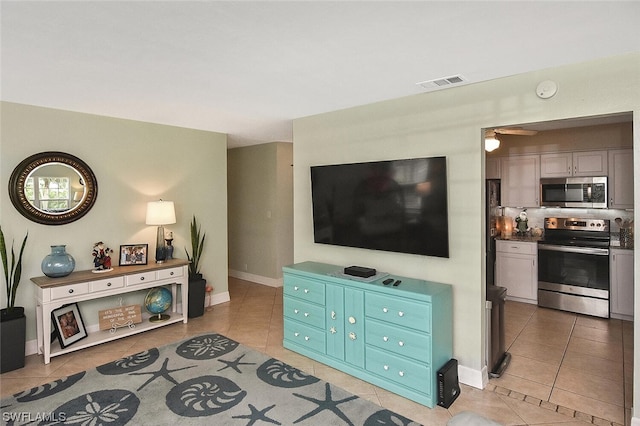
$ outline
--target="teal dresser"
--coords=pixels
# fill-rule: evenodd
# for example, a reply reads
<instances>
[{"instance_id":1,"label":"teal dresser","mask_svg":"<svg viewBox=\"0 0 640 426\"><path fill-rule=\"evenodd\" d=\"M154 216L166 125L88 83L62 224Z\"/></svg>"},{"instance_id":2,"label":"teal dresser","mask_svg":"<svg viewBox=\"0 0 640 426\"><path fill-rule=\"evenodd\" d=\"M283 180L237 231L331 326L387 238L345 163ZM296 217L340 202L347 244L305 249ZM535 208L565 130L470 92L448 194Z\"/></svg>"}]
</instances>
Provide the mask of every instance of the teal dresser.
<instances>
[{"instance_id":1,"label":"teal dresser","mask_svg":"<svg viewBox=\"0 0 640 426\"><path fill-rule=\"evenodd\" d=\"M315 262L304 262L283 268L284 276L283 305L284 315L284 347L431 408L437 403L437 370L452 358L452 289L450 285L397 276L390 276L403 282L397 287L382 284L385 277L372 282L362 282L342 275L343 267Z\"/></svg>"}]
</instances>

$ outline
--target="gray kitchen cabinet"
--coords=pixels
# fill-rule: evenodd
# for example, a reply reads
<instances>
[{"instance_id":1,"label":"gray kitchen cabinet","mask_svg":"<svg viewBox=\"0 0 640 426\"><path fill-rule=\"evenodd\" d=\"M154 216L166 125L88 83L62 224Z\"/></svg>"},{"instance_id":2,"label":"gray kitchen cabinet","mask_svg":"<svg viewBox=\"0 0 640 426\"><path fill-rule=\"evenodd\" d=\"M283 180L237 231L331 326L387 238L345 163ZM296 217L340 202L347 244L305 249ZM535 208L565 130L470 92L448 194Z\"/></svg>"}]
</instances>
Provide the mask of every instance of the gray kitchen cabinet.
<instances>
[{"instance_id":1,"label":"gray kitchen cabinet","mask_svg":"<svg viewBox=\"0 0 640 426\"><path fill-rule=\"evenodd\" d=\"M621 149L617 150L609 150L609 157L608 191L609 203L609 208L624 209L630 209L634 207L633 186L634 177L633 164L633 154L632 149Z\"/></svg>"},{"instance_id":2,"label":"gray kitchen cabinet","mask_svg":"<svg viewBox=\"0 0 640 426\"><path fill-rule=\"evenodd\" d=\"M540 178L559 177L582 176L606 176L608 167L607 154L607 150L595 151L572 152L540 154Z\"/></svg>"},{"instance_id":3,"label":"gray kitchen cabinet","mask_svg":"<svg viewBox=\"0 0 640 426\"><path fill-rule=\"evenodd\" d=\"M537 243L509 240L496 240L496 285L507 289L507 299L526 303L537 304L537 284L538 279L537 262Z\"/></svg>"},{"instance_id":4,"label":"gray kitchen cabinet","mask_svg":"<svg viewBox=\"0 0 640 426\"><path fill-rule=\"evenodd\" d=\"M623 249L610 249L610 286L611 290L610 295L610 316L614 318L633 321L633 316L634 286L633 282L634 278L633 267L633 250Z\"/></svg>"},{"instance_id":5,"label":"gray kitchen cabinet","mask_svg":"<svg viewBox=\"0 0 640 426\"><path fill-rule=\"evenodd\" d=\"M523 155L521 156L512 156L502 158L500 167L501 171L501 204L505 206L516 207L539 207L540 155Z\"/></svg>"}]
</instances>

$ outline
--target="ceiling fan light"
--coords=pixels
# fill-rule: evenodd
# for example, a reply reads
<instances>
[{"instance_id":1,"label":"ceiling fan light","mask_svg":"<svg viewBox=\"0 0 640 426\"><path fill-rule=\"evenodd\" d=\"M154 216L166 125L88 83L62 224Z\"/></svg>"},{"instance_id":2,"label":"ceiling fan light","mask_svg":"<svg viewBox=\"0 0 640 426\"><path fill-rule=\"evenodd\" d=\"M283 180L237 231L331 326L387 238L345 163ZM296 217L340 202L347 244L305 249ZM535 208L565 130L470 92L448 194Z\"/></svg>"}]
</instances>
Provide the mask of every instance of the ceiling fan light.
<instances>
[{"instance_id":1,"label":"ceiling fan light","mask_svg":"<svg viewBox=\"0 0 640 426\"><path fill-rule=\"evenodd\" d=\"M485 139L485 149L487 152L491 152L498 148L500 145L500 141L494 137L490 137Z\"/></svg>"}]
</instances>

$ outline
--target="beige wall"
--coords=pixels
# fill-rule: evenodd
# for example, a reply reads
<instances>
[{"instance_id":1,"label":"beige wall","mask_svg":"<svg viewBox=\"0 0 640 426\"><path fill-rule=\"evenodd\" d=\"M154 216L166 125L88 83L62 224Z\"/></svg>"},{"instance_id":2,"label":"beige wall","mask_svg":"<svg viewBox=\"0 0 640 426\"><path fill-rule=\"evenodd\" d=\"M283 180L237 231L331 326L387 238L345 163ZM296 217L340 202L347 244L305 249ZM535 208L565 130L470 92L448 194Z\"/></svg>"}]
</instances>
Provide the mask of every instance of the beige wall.
<instances>
[{"instance_id":1,"label":"beige wall","mask_svg":"<svg viewBox=\"0 0 640 426\"><path fill-rule=\"evenodd\" d=\"M156 227L145 225L146 202L162 199L175 201L177 223L165 227L174 234L175 258L186 258L184 248L189 244L189 223L194 213L207 235L201 270L208 282L215 286L215 293L227 293L226 134L215 133L2 102L1 106L0 176L0 222L7 238L20 241L28 230L29 238L25 251L23 277L16 303L25 307L27 312L27 340L36 339L34 287L28 278L43 275L40 268L41 261L50 251L50 245L67 244L67 251L76 259L76 270L90 269L92 265L91 251L94 243L101 240L116 251L121 244L148 243L151 262L155 248ZM91 167L98 180L98 196L92 210L80 220L67 225L47 226L29 221L16 211L7 195L8 180L15 166L26 157L39 152L53 150L67 152L80 158ZM82 303L81 312L87 325L97 324L97 310L118 305L118 300L107 299L96 302ZM127 295L124 303L141 303L143 295ZM6 293L1 290L1 305L5 307Z\"/></svg>"},{"instance_id":2,"label":"beige wall","mask_svg":"<svg viewBox=\"0 0 640 426\"><path fill-rule=\"evenodd\" d=\"M293 262L293 217L292 144L279 142L259 145L232 149L228 151L229 235L229 269L231 275L271 285L279 285L282 275L282 266Z\"/></svg>"},{"instance_id":3,"label":"beige wall","mask_svg":"<svg viewBox=\"0 0 640 426\"><path fill-rule=\"evenodd\" d=\"M294 209L295 261L315 260L340 265L355 264L369 266L395 274L448 283L454 287L454 354L461 366L461 381L477 386L482 384L485 347L484 184L483 128L629 111L633 111L635 129L640 123L640 53L587 63L572 65L378 103L294 120ZM382 252L314 244L313 235L309 167L313 165L434 156L447 156L448 178L450 259ZM552 98L545 100L536 97L535 90L538 83L549 78L559 84L559 92ZM636 132L634 139L636 169L640 171L640 132ZM636 185L636 200L640 200L640 185Z\"/></svg>"}]
</instances>

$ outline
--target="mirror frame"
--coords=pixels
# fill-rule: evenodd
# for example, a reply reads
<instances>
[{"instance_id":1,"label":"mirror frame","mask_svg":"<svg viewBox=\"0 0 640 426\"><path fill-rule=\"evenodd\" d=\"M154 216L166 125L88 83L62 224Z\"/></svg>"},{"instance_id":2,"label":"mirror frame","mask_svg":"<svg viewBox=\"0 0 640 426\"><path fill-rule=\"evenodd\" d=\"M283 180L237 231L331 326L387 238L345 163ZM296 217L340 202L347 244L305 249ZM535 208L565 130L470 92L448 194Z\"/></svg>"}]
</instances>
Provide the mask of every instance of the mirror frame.
<instances>
[{"instance_id":1,"label":"mirror frame","mask_svg":"<svg viewBox=\"0 0 640 426\"><path fill-rule=\"evenodd\" d=\"M97 198L98 188L97 180L92 170L85 162L70 154L62 152L49 151L32 155L21 162L13 171L9 180L8 190L10 198L15 208L26 218L38 223L48 225L61 225L73 222L84 216L93 206ZM37 168L50 163L60 163L72 167L80 176L84 182L86 193L85 197L76 207L65 212L54 214L41 211L34 206L26 199L24 191L25 182L29 175Z\"/></svg>"}]
</instances>

